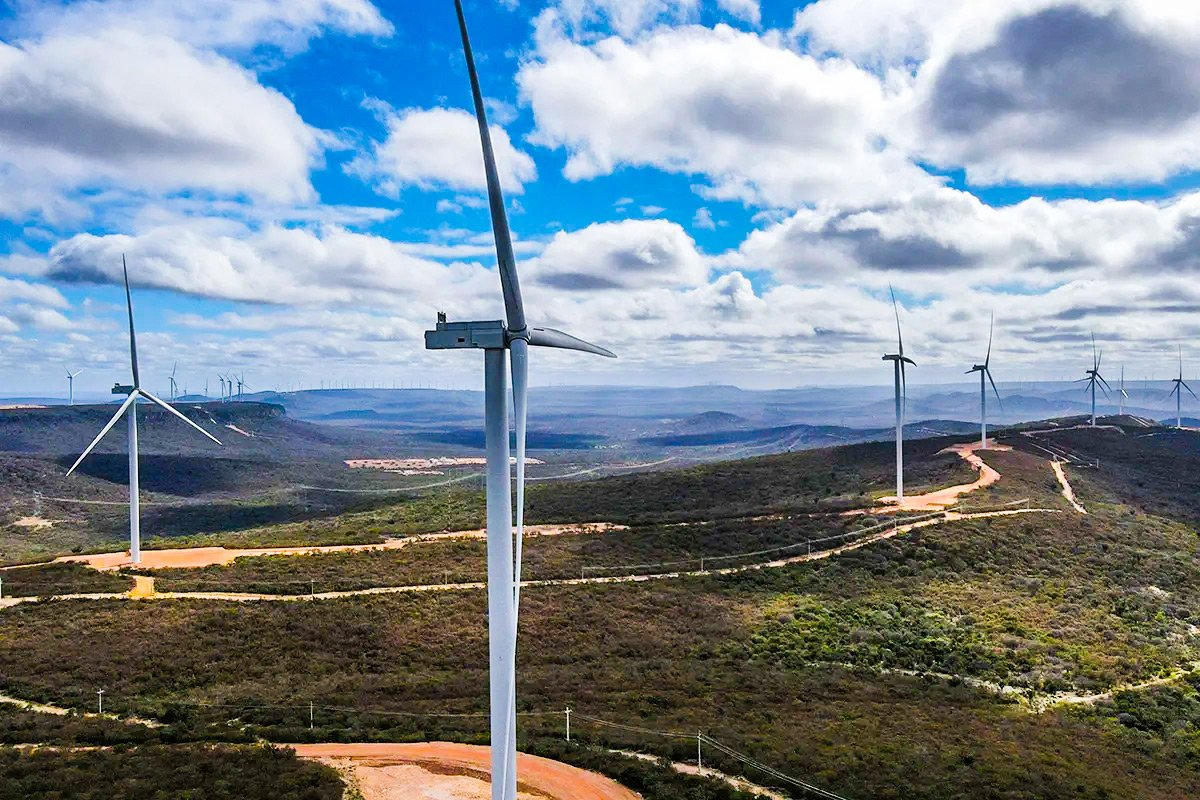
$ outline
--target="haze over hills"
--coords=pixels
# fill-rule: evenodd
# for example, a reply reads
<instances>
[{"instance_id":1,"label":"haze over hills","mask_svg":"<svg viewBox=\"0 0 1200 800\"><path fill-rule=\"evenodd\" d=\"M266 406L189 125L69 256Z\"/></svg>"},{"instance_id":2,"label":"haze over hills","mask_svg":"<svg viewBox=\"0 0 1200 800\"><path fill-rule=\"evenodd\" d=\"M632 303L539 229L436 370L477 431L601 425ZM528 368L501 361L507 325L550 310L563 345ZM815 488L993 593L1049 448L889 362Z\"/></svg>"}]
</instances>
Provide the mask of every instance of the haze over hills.
<instances>
[{"instance_id":1,"label":"haze over hills","mask_svg":"<svg viewBox=\"0 0 1200 800\"><path fill-rule=\"evenodd\" d=\"M709 418L711 431L800 424L883 429L894 422L894 404L891 386L837 386L755 391L727 385L699 385L683 387L627 386L535 386L530 389L532 424L560 433L602 433L612 418L625 418L631 433L650 435L683 431L661 430L696 414L730 414L741 419ZM457 425L478 428L483 414L482 392L469 390L354 388L251 392L238 399L283 405L296 420L378 429L414 430ZM989 418L1002 424L1082 414L1090 409L1088 396L1073 382L1000 383L1002 406L989 397ZM908 384L907 419L977 420L979 401L978 384ZM1174 401L1169 395L1171 383L1163 381L1130 381L1125 409L1131 414L1160 420L1174 417ZM62 404L63 398L0 398L0 404ZM1105 415L1118 412L1116 393L1111 398L1098 397L1098 410ZM181 402L216 402L195 394L180 398Z\"/></svg>"}]
</instances>

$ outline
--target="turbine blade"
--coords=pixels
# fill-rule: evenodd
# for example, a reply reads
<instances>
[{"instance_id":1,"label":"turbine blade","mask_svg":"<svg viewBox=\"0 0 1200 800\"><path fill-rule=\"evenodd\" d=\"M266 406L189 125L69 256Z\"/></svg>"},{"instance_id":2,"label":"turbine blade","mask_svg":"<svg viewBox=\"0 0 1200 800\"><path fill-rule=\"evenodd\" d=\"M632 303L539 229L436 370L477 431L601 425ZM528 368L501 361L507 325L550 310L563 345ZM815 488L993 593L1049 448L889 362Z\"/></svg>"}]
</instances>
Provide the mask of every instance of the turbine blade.
<instances>
[{"instance_id":1,"label":"turbine blade","mask_svg":"<svg viewBox=\"0 0 1200 800\"><path fill-rule=\"evenodd\" d=\"M131 363L133 378L133 384L135 388L140 388L140 383L133 313L131 295L126 262L124 253L122 259L129 323Z\"/></svg>"},{"instance_id":2,"label":"turbine blade","mask_svg":"<svg viewBox=\"0 0 1200 800\"><path fill-rule=\"evenodd\" d=\"M135 389L120 406L117 411L91 443L78 458L66 474L69 477L92 451L123 415L136 400L138 393Z\"/></svg>"},{"instance_id":3,"label":"turbine blade","mask_svg":"<svg viewBox=\"0 0 1200 800\"><path fill-rule=\"evenodd\" d=\"M510 346L515 436L515 519L514 534L515 538L514 561L514 620L519 620L519 610L522 558L526 457L528 377L528 343L521 339L514 339Z\"/></svg>"},{"instance_id":4,"label":"turbine blade","mask_svg":"<svg viewBox=\"0 0 1200 800\"><path fill-rule=\"evenodd\" d=\"M987 352L984 365L985 369L990 365L990 354L992 349L994 330L994 311L991 317L989 332L989 340Z\"/></svg>"},{"instance_id":5,"label":"turbine blade","mask_svg":"<svg viewBox=\"0 0 1200 800\"><path fill-rule=\"evenodd\" d=\"M994 391L996 398L1002 410L1003 408L1003 402L993 378L990 369L985 369L984 373L987 377Z\"/></svg>"},{"instance_id":6,"label":"turbine blade","mask_svg":"<svg viewBox=\"0 0 1200 800\"><path fill-rule=\"evenodd\" d=\"M898 305L895 296L893 287L889 284L889 291L893 305L897 328L898 338L898 354L903 358L904 351L903 346L900 320L898 312Z\"/></svg>"},{"instance_id":7,"label":"turbine blade","mask_svg":"<svg viewBox=\"0 0 1200 800\"><path fill-rule=\"evenodd\" d=\"M1191 395L1195 398L1200 399L1192 389L1186 383L1181 381L1181 385L1188 390Z\"/></svg>"},{"instance_id":8,"label":"turbine blade","mask_svg":"<svg viewBox=\"0 0 1200 800\"><path fill-rule=\"evenodd\" d=\"M602 347L592 344L559 330L547 328L534 328L530 330L529 345L575 350L613 358L617 357L614 353Z\"/></svg>"},{"instance_id":9,"label":"turbine blade","mask_svg":"<svg viewBox=\"0 0 1200 800\"><path fill-rule=\"evenodd\" d=\"M1098 373L1097 372L1096 377L1102 385L1106 392L1112 388L1103 377L1103 376Z\"/></svg>"},{"instance_id":10,"label":"turbine blade","mask_svg":"<svg viewBox=\"0 0 1200 800\"><path fill-rule=\"evenodd\" d=\"M1096 345L1095 336L1093 331L1091 335L1093 350L1093 361L1094 365L1093 368L1094 370L1098 369L1099 363L1099 357Z\"/></svg>"},{"instance_id":11,"label":"turbine blade","mask_svg":"<svg viewBox=\"0 0 1200 800\"><path fill-rule=\"evenodd\" d=\"M150 393L140 389L140 393L149 400L174 415L193 428L217 444L222 445L220 441L173 407Z\"/></svg>"},{"instance_id":12,"label":"turbine blade","mask_svg":"<svg viewBox=\"0 0 1200 800\"><path fill-rule=\"evenodd\" d=\"M917 365L915 361L907 357L902 357L901 361L910 365L915 366Z\"/></svg>"},{"instance_id":13,"label":"turbine blade","mask_svg":"<svg viewBox=\"0 0 1200 800\"><path fill-rule=\"evenodd\" d=\"M506 312L506 320L509 330L518 333L527 329L507 214L500 184L484 103L472 50L461 0L455 0L456 9L472 91L474 105L481 140L491 216L501 282Z\"/></svg>"}]
</instances>

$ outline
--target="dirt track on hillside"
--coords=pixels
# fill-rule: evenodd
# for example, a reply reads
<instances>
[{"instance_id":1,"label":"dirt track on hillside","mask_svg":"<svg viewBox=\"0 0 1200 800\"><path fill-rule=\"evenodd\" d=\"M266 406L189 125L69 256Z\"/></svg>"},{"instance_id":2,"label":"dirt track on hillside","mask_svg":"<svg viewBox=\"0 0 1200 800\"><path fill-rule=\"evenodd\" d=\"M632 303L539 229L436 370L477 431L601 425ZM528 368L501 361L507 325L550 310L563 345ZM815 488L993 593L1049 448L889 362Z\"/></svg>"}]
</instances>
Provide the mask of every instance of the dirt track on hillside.
<instances>
[{"instance_id":1,"label":"dirt track on hillside","mask_svg":"<svg viewBox=\"0 0 1200 800\"><path fill-rule=\"evenodd\" d=\"M422 534L409 537L388 539L381 543L361 544L250 548L203 547L160 550L142 550L141 562L135 566L130 562L128 552L114 552L97 554L59 557L53 563L81 563L98 570L113 570L123 567L134 567L149 569L172 568L193 568L232 564L237 558L259 556L297 556L330 553L404 549L413 544L444 539L486 539L486 530L475 530ZM587 523L583 524L527 525L524 532L529 537L601 533L626 527L610 523Z\"/></svg>"},{"instance_id":2,"label":"dirt track on hillside","mask_svg":"<svg viewBox=\"0 0 1200 800\"><path fill-rule=\"evenodd\" d=\"M985 463L975 452L981 447L976 441L952 446L940 452L952 452L958 455L979 471L979 477L972 483L953 486L920 495L906 496L898 505L894 496L882 498L882 502L890 504L894 508L907 511L934 511L943 510L956 504L962 495L990 486L1001 478L1000 473ZM1010 451L1012 447L1005 445L998 445L993 442L987 449L993 451Z\"/></svg>"},{"instance_id":3,"label":"dirt track on hillside","mask_svg":"<svg viewBox=\"0 0 1200 800\"><path fill-rule=\"evenodd\" d=\"M489 797L490 749L484 746L434 742L397 744L387 743L309 744L291 745L301 757L321 761L341 768L352 767L355 782L366 800L485 800ZM640 800L639 795L606 777L552 760L520 753L517 762L519 800Z\"/></svg>"}]
</instances>

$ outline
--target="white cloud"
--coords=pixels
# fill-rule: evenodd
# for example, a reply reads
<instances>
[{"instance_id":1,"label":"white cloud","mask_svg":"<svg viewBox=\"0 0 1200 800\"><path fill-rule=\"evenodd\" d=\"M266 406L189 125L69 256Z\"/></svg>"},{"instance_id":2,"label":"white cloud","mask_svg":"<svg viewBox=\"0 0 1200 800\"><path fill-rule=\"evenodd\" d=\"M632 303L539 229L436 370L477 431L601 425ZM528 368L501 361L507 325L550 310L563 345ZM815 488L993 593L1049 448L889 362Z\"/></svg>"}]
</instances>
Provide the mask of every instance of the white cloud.
<instances>
[{"instance_id":1,"label":"white cloud","mask_svg":"<svg viewBox=\"0 0 1200 800\"><path fill-rule=\"evenodd\" d=\"M1124 9L1104 11L1065 4L1007 19L986 45L947 52L918 73L913 148L939 165L963 165L972 183L1098 184L1115 181L1158 180L1200 165L1200 34L1185 38L1182 31L1157 31Z\"/></svg>"},{"instance_id":2,"label":"white cloud","mask_svg":"<svg viewBox=\"0 0 1200 800\"><path fill-rule=\"evenodd\" d=\"M761 20L761 12L759 0L717 0L719 7L730 15L757 25Z\"/></svg>"},{"instance_id":3,"label":"white cloud","mask_svg":"<svg viewBox=\"0 0 1200 800\"><path fill-rule=\"evenodd\" d=\"M963 168L974 185L1008 182L1040 185L1064 183L1088 185L1162 179L1200 166L1200 55L1200 16L1190 4L1142 0L1002 0L986 3L963 3L952 0L820 0L798 11L793 32L818 52L834 52L886 70L896 103L891 138L913 156L945 168Z\"/></svg>"},{"instance_id":4,"label":"white cloud","mask_svg":"<svg viewBox=\"0 0 1200 800\"><path fill-rule=\"evenodd\" d=\"M301 49L312 39L330 30L348 34L390 35L392 26L369 1L363 0L206 0L194 3L164 0L85 0L64 7L56 4L30 8L27 15L18 21L22 28L42 33L71 34L91 34L97 30L114 28L151 35L161 35L197 46L246 48L266 43L292 53Z\"/></svg>"},{"instance_id":5,"label":"white cloud","mask_svg":"<svg viewBox=\"0 0 1200 800\"><path fill-rule=\"evenodd\" d=\"M594 290L694 286L704 282L708 269L707 261L698 251L693 240L679 225L663 220L628 220L620 222L593 224L579 231L556 234L536 260L529 262L527 274L539 284L561 290Z\"/></svg>"},{"instance_id":6,"label":"white cloud","mask_svg":"<svg viewBox=\"0 0 1200 800\"><path fill-rule=\"evenodd\" d=\"M708 230L715 230L717 226L710 210L706 207L701 207L695 213L692 224L696 228Z\"/></svg>"},{"instance_id":7,"label":"white cloud","mask_svg":"<svg viewBox=\"0 0 1200 800\"><path fill-rule=\"evenodd\" d=\"M409 108L387 116L386 122L388 131L385 141L375 144L371 153L358 156L348 167L349 172L374 182L381 191L393 195L404 186L416 186L423 189L486 190L478 127L474 115L459 109L423 109ZM490 128L501 183L506 193L521 194L525 184L536 179L536 166L530 156L514 147L507 133L493 124Z\"/></svg>"},{"instance_id":8,"label":"white cloud","mask_svg":"<svg viewBox=\"0 0 1200 800\"><path fill-rule=\"evenodd\" d=\"M576 181L608 174L626 165L656 167L664 171L707 176L711 196L763 204L791 206L817 201L862 203L897 196L938 183L883 139L889 123L883 86L874 76L841 59L819 60L788 50L776 36L744 33L723 25L715 27L660 28L631 43L611 37L588 47L564 37L551 17L543 16L539 29L537 58L523 65L517 77L523 97L532 107L537 127L531 141L568 150L565 176Z\"/></svg>"},{"instance_id":9,"label":"white cloud","mask_svg":"<svg viewBox=\"0 0 1200 800\"><path fill-rule=\"evenodd\" d=\"M135 236L79 234L55 245L40 267L40 273L63 283L115 283L119 279L122 253L127 256L134 285L166 289L201 297L274 304L315 305L362 304L383 309L399 303L416 304L427 317L440 300L457 301L471 309L489 296L494 275L479 265L444 264L414 256L387 239L328 226L318 231L270 226L255 232L221 223L216 225L174 226L152 229Z\"/></svg>"},{"instance_id":10,"label":"white cloud","mask_svg":"<svg viewBox=\"0 0 1200 800\"><path fill-rule=\"evenodd\" d=\"M112 30L88 35L56 37L13 45L0 44L0 166L18 186L63 189L120 185L122 189L161 192L196 189L224 194L245 194L275 201L306 201L314 195L307 173L321 155L322 135L305 124L287 98L260 85L251 73L217 56L200 52L166 38Z\"/></svg>"},{"instance_id":11,"label":"white cloud","mask_svg":"<svg viewBox=\"0 0 1200 800\"><path fill-rule=\"evenodd\" d=\"M559 0L556 9L557 14L567 28L578 35L590 26L605 26L622 36L630 37L649 27L659 23L675 23L694 18L700 7L700 0Z\"/></svg>"}]
</instances>

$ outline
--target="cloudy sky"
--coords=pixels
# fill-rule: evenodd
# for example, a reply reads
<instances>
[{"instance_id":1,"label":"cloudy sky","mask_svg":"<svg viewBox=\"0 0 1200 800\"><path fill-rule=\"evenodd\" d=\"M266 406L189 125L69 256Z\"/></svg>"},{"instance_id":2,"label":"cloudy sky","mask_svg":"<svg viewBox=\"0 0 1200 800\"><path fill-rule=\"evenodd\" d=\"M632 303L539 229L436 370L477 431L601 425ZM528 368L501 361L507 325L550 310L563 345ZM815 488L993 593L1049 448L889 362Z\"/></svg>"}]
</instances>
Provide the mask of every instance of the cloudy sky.
<instances>
[{"instance_id":1,"label":"cloudy sky","mask_svg":"<svg viewBox=\"0 0 1200 800\"><path fill-rule=\"evenodd\" d=\"M996 313L998 379L1054 378L1082 373L1093 330L1113 367L1126 362L1132 376L1168 377L1176 344L1200 332L1200 14L1191 3L1160 0L821 0L467 0L532 320L604 344L622 355L618 362L538 351L534 383L737 383L748 386L886 382L894 332L886 287L896 284L917 381L950 381L982 356L990 313ZM181 385L215 392L217 371L243 371L254 389L334 381L478 386L479 356L424 352L421 335L442 308L453 318L497 319L502 312L468 87L451 0L204 0L84 0L70 4L13 0L0 25L0 395L65 391L64 368L85 369L78 386L100 391L127 374L118 280L122 253L130 260L146 380L159 388L177 359Z\"/></svg>"}]
</instances>

